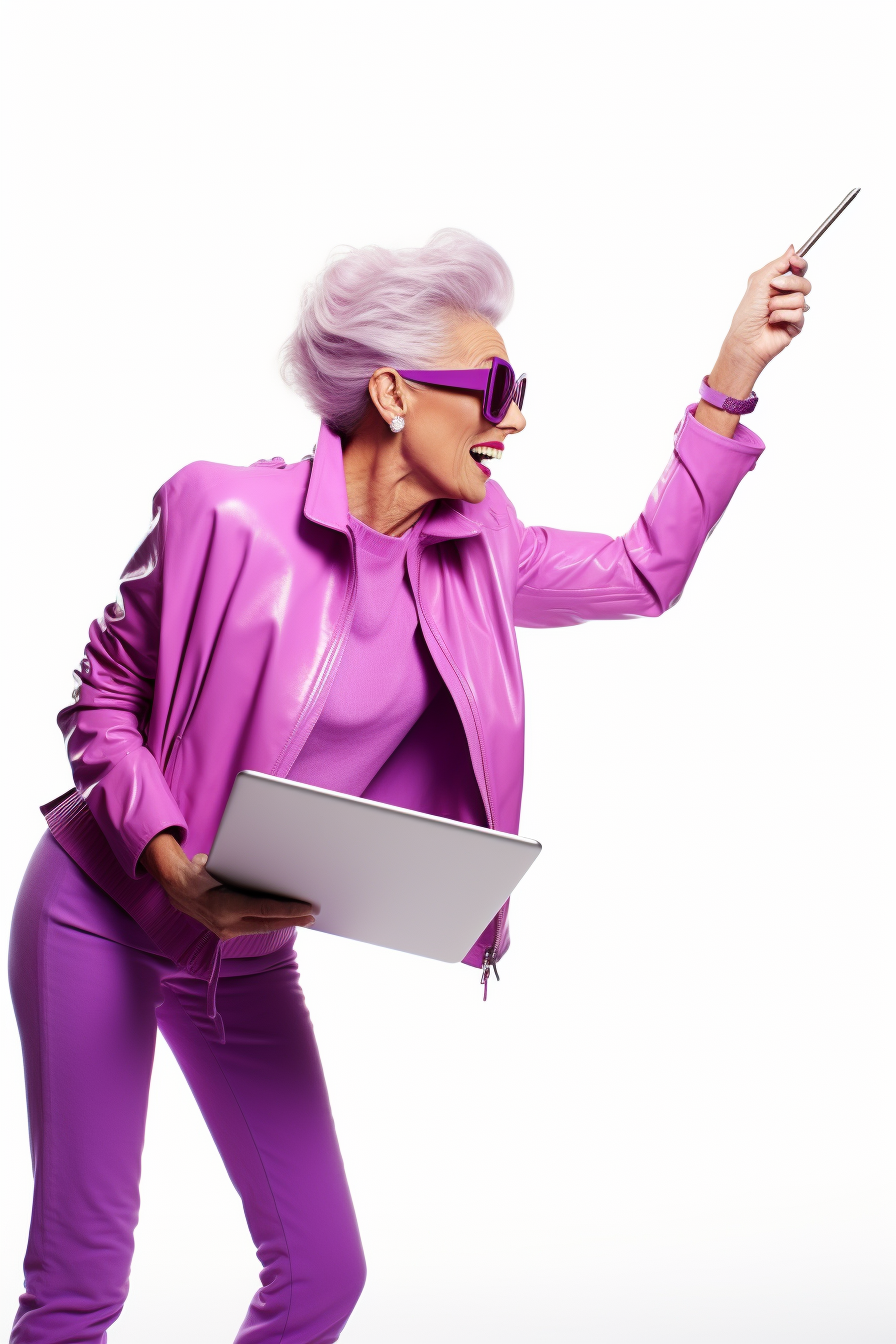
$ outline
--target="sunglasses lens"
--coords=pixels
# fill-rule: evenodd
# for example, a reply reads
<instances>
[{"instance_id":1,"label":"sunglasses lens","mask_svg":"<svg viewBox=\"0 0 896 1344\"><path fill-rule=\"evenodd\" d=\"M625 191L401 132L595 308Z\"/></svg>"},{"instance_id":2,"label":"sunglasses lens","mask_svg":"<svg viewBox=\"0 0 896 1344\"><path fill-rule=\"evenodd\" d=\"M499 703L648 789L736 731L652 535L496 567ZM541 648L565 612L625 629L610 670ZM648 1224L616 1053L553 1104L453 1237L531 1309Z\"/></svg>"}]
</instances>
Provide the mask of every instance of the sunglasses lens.
<instances>
[{"instance_id":1,"label":"sunglasses lens","mask_svg":"<svg viewBox=\"0 0 896 1344\"><path fill-rule=\"evenodd\" d=\"M513 399L516 403L519 409L522 410L526 392L527 382L526 376L522 376L517 382L514 391Z\"/></svg>"},{"instance_id":2,"label":"sunglasses lens","mask_svg":"<svg viewBox=\"0 0 896 1344\"><path fill-rule=\"evenodd\" d=\"M487 404L484 408L486 417L494 423L499 423L506 413L512 399L514 384L514 377L512 369L506 362L496 360L493 367L491 382L487 399Z\"/></svg>"}]
</instances>

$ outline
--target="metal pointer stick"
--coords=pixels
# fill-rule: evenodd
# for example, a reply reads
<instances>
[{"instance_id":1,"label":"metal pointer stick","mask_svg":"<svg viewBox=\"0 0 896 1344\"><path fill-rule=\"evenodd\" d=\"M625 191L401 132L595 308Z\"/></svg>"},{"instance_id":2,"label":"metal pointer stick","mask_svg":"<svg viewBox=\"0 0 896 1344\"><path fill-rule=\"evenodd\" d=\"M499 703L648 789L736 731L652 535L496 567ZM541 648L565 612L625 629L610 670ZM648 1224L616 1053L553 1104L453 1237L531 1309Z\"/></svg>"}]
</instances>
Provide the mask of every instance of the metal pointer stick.
<instances>
[{"instance_id":1,"label":"metal pointer stick","mask_svg":"<svg viewBox=\"0 0 896 1344\"><path fill-rule=\"evenodd\" d=\"M797 256L804 256L859 193L860 189L856 188L850 191L836 208L823 222L797 252Z\"/></svg>"}]
</instances>

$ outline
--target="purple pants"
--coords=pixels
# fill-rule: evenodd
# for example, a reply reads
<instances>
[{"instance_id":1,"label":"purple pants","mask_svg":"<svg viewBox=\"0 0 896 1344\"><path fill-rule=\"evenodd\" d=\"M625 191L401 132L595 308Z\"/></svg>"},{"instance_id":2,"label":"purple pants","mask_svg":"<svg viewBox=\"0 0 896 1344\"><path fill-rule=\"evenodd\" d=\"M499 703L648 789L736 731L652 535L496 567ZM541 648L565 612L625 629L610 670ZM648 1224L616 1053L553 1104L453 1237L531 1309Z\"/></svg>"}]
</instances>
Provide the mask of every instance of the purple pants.
<instances>
[{"instance_id":1,"label":"purple pants","mask_svg":"<svg viewBox=\"0 0 896 1344\"><path fill-rule=\"evenodd\" d=\"M300 985L292 946L261 957L224 959L216 998L227 1038L220 1044L206 1017L206 984L186 975L158 953L138 925L85 875L48 833L40 841L24 878L14 915L11 948L11 983L24 1054L35 1189L23 1291L11 1338L14 1344L101 1344L126 1298L139 1203L140 1163L157 1026L182 1068L241 1199L262 1268L260 1287L236 1339L242 1344L328 1344L338 1338L361 1292L366 1271L313 1033Z\"/></svg>"}]
</instances>

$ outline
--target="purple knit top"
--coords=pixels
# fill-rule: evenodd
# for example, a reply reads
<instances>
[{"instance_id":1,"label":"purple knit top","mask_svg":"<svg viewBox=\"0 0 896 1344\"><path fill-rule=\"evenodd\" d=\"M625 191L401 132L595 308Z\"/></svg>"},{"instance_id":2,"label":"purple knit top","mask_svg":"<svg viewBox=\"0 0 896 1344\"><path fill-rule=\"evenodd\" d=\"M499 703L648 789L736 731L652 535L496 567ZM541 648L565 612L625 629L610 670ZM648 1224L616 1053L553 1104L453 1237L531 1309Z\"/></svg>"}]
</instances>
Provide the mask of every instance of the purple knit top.
<instances>
[{"instance_id":1,"label":"purple knit top","mask_svg":"<svg viewBox=\"0 0 896 1344\"><path fill-rule=\"evenodd\" d=\"M414 528L398 539L379 533L350 515L349 524L355 544L357 582L355 606L351 629L334 682L318 721L288 775L292 780L360 796L440 690L441 679L423 639L407 569L407 554ZM263 955L293 940L295 930L287 929L271 934L247 935L223 943L222 957Z\"/></svg>"},{"instance_id":2,"label":"purple knit top","mask_svg":"<svg viewBox=\"0 0 896 1344\"><path fill-rule=\"evenodd\" d=\"M413 529L399 538L385 536L350 516L349 525L355 541L357 576L356 602L350 634L336 676L321 715L288 775L289 779L360 796L437 694L442 682L423 639L407 569L407 555Z\"/></svg>"},{"instance_id":3,"label":"purple knit top","mask_svg":"<svg viewBox=\"0 0 896 1344\"><path fill-rule=\"evenodd\" d=\"M398 539L379 533L350 515L349 524L355 544L357 583L353 621L340 664L320 717L288 775L290 779L360 797L439 691L442 682L423 639L407 569L407 554L414 528ZM262 955L293 940L295 930L287 929L274 934L248 935L223 943L222 957Z\"/></svg>"}]
</instances>

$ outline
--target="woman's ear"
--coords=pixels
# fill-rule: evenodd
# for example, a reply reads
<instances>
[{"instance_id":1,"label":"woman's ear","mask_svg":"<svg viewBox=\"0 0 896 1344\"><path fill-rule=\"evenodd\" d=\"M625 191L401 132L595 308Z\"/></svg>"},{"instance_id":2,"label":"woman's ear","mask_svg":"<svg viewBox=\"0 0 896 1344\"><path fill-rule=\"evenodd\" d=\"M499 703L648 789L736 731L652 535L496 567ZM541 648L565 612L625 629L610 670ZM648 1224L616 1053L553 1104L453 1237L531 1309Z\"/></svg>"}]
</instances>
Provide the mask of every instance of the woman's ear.
<instances>
[{"instance_id":1,"label":"woman's ear","mask_svg":"<svg viewBox=\"0 0 896 1344\"><path fill-rule=\"evenodd\" d=\"M396 370L388 368L380 368L375 371L369 381L368 388L371 401L385 422L390 423L394 418L406 415L408 408L407 386Z\"/></svg>"}]
</instances>

